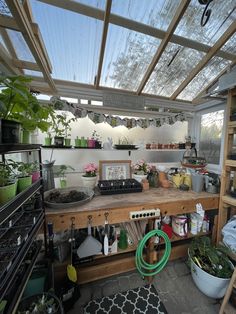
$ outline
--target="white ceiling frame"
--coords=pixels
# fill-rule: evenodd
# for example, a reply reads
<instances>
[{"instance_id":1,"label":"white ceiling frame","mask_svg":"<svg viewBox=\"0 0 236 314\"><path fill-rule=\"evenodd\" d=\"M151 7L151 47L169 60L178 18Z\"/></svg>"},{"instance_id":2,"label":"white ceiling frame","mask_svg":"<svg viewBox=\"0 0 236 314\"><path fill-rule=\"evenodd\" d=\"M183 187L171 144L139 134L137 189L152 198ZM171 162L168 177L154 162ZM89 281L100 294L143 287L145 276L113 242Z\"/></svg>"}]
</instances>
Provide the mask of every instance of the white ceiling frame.
<instances>
[{"instance_id":1,"label":"white ceiling frame","mask_svg":"<svg viewBox=\"0 0 236 314\"><path fill-rule=\"evenodd\" d=\"M174 16L172 19L165 36L161 42L151 62L148 67L148 68L141 81L137 90L137 94L139 95L142 91L156 66L162 55L172 36L181 19L185 12L191 0L182 0L180 3L179 7L178 7Z\"/></svg>"},{"instance_id":2,"label":"white ceiling frame","mask_svg":"<svg viewBox=\"0 0 236 314\"><path fill-rule=\"evenodd\" d=\"M174 100L185 88L193 79L206 65L211 59L211 58L215 56L217 51L223 46L236 31L236 21L234 21L229 27L221 36L212 47L209 51L202 59L192 70L186 78L179 86L171 96L170 99Z\"/></svg>"},{"instance_id":3,"label":"white ceiling frame","mask_svg":"<svg viewBox=\"0 0 236 314\"><path fill-rule=\"evenodd\" d=\"M37 1L51 5L60 8L77 13L100 20L104 21L104 11L72 0L37 0ZM160 39L164 39L166 35L166 32L148 25L128 19L118 15L110 14L109 23L119 26L154 37ZM193 49L207 53L211 47L211 46L182 37L177 35L173 35L170 40L170 42L189 48ZM217 51L216 55L222 58L229 60L234 60L236 55L227 52L221 51Z\"/></svg>"},{"instance_id":4,"label":"white ceiling frame","mask_svg":"<svg viewBox=\"0 0 236 314\"><path fill-rule=\"evenodd\" d=\"M99 86L102 69L103 62L105 50L107 35L109 25L110 9L111 11L112 0L107 0L106 5L104 18L103 31L101 44L100 49L99 60L98 67L95 84L96 88Z\"/></svg>"},{"instance_id":5,"label":"white ceiling frame","mask_svg":"<svg viewBox=\"0 0 236 314\"><path fill-rule=\"evenodd\" d=\"M20 29L24 38L32 53L37 63L41 69L45 79L48 84L54 93L56 92L56 88L53 80L48 69L46 60L41 50L41 48L35 36L30 23L26 14L20 2L16 0L6 0L6 2Z\"/></svg>"}]
</instances>

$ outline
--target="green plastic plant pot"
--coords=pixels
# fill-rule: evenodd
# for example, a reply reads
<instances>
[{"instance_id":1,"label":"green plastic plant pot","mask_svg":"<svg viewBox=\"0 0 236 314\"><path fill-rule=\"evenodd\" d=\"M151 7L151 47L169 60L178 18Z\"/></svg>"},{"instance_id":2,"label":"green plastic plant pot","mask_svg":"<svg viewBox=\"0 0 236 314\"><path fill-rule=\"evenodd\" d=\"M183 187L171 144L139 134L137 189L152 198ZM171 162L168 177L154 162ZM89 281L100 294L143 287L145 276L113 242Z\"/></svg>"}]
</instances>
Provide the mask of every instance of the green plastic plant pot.
<instances>
[{"instance_id":1,"label":"green plastic plant pot","mask_svg":"<svg viewBox=\"0 0 236 314\"><path fill-rule=\"evenodd\" d=\"M23 130L21 136L21 143L28 144L30 143L30 132L26 130Z\"/></svg>"},{"instance_id":2,"label":"green plastic plant pot","mask_svg":"<svg viewBox=\"0 0 236 314\"><path fill-rule=\"evenodd\" d=\"M32 184L32 175L26 177L22 177L18 178L17 190L18 192L19 193L26 189L27 188Z\"/></svg>"},{"instance_id":3,"label":"green plastic plant pot","mask_svg":"<svg viewBox=\"0 0 236 314\"><path fill-rule=\"evenodd\" d=\"M64 145L66 146L70 146L71 144L71 139L69 138L65 138L64 141Z\"/></svg>"},{"instance_id":4,"label":"green plastic plant pot","mask_svg":"<svg viewBox=\"0 0 236 314\"><path fill-rule=\"evenodd\" d=\"M66 179L60 179L60 187L62 188L66 188L67 187L67 183Z\"/></svg>"},{"instance_id":5,"label":"green plastic plant pot","mask_svg":"<svg viewBox=\"0 0 236 314\"><path fill-rule=\"evenodd\" d=\"M6 203L10 200L15 197L17 188L17 182L10 184L6 186L0 187L0 205L2 205Z\"/></svg>"},{"instance_id":6,"label":"green plastic plant pot","mask_svg":"<svg viewBox=\"0 0 236 314\"><path fill-rule=\"evenodd\" d=\"M75 141L75 147L81 147L81 139L79 138L77 138L73 141Z\"/></svg>"},{"instance_id":7,"label":"green plastic plant pot","mask_svg":"<svg viewBox=\"0 0 236 314\"><path fill-rule=\"evenodd\" d=\"M45 144L45 146L51 146L52 144L52 138L48 137L47 136L44 140Z\"/></svg>"}]
</instances>

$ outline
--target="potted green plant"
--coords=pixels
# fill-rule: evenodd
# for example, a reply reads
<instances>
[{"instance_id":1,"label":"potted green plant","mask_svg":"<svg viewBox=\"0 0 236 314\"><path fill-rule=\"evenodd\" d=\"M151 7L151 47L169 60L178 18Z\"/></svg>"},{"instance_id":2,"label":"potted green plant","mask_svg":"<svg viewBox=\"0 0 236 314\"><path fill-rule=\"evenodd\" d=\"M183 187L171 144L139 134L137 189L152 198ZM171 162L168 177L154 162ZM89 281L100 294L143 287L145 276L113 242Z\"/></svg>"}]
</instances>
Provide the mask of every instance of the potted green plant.
<instances>
[{"instance_id":1,"label":"potted green plant","mask_svg":"<svg viewBox=\"0 0 236 314\"><path fill-rule=\"evenodd\" d=\"M140 182L143 180L141 179L146 179L149 172L150 172L151 168L146 162L145 160L141 159L142 160L138 160L133 166L132 164L133 172L133 178Z\"/></svg>"},{"instance_id":2,"label":"potted green plant","mask_svg":"<svg viewBox=\"0 0 236 314\"><path fill-rule=\"evenodd\" d=\"M13 178L13 174L12 170L11 165L7 163L5 164L2 162L0 162L0 205L2 205L9 201L11 199L15 197L17 189L17 181Z\"/></svg>"},{"instance_id":3,"label":"potted green plant","mask_svg":"<svg viewBox=\"0 0 236 314\"><path fill-rule=\"evenodd\" d=\"M66 174L68 170L70 170L74 171L75 169L72 167L68 165L61 165L57 174L60 178L60 187L62 188L66 188L67 184Z\"/></svg>"},{"instance_id":4,"label":"potted green plant","mask_svg":"<svg viewBox=\"0 0 236 314\"><path fill-rule=\"evenodd\" d=\"M32 295L28 297L22 299L18 307L17 312L19 314L31 314L35 313L40 314L44 314L48 313L55 314L63 314L64 312L60 301L56 295L50 292L43 292L45 293Z\"/></svg>"},{"instance_id":5,"label":"potted green plant","mask_svg":"<svg viewBox=\"0 0 236 314\"><path fill-rule=\"evenodd\" d=\"M30 90L29 85L31 78L27 78L23 76L2 76L0 79L0 86L1 90L0 97L0 112L2 135L2 143L20 143L20 125L23 129L23 142L28 142L29 132L34 130L38 127L42 131L46 130L49 126L47 121L48 111L49 110L47 106L40 105L37 99Z\"/></svg>"},{"instance_id":6,"label":"potted green plant","mask_svg":"<svg viewBox=\"0 0 236 314\"><path fill-rule=\"evenodd\" d=\"M72 128L71 127L71 122L77 121L75 120L77 119L73 117L69 118L68 118L66 114L63 114L64 118L62 121L62 126L63 124L64 131L63 136L64 134L64 145L68 147L72 146L71 145L71 133L70 133Z\"/></svg>"},{"instance_id":7,"label":"potted green plant","mask_svg":"<svg viewBox=\"0 0 236 314\"><path fill-rule=\"evenodd\" d=\"M32 168L32 163L16 162L12 160L9 160L11 164L11 165L16 171L16 176L18 180L17 183L17 192L20 193L32 184L32 172L33 166Z\"/></svg>"},{"instance_id":8,"label":"potted green plant","mask_svg":"<svg viewBox=\"0 0 236 314\"><path fill-rule=\"evenodd\" d=\"M227 248L221 246L217 246L213 245L209 237L203 236L205 237L195 237L192 241L189 250L189 255L191 266L191 272L193 280L198 288L206 295L213 298L222 298L225 293L231 277L233 272L233 266L229 259L227 255Z\"/></svg>"},{"instance_id":9,"label":"potted green plant","mask_svg":"<svg viewBox=\"0 0 236 314\"><path fill-rule=\"evenodd\" d=\"M89 163L84 166L84 168L85 174L83 175L82 176L83 185L86 187L93 188L95 187L97 179L97 173L98 167L93 163Z\"/></svg>"}]
</instances>

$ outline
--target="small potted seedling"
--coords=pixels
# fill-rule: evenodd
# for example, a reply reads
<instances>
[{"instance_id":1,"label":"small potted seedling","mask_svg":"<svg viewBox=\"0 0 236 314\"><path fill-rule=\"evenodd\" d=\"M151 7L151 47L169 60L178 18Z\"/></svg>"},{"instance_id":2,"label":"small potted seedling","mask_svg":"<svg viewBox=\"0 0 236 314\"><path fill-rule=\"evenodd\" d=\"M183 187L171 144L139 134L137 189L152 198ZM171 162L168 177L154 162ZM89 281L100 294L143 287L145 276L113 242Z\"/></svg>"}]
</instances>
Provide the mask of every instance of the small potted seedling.
<instances>
[{"instance_id":1,"label":"small potted seedling","mask_svg":"<svg viewBox=\"0 0 236 314\"><path fill-rule=\"evenodd\" d=\"M64 144L66 147L70 147L71 145L71 135L70 133L72 129L71 126L71 122L77 121L75 120L77 119L73 117L71 118L67 118L66 114L64 114L64 119L62 120L62 124L64 128Z\"/></svg>"},{"instance_id":2,"label":"small potted seedling","mask_svg":"<svg viewBox=\"0 0 236 314\"><path fill-rule=\"evenodd\" d=\"M60 178L60 187L62 188L66 188L67 184L66 173L67 173L69 169L70 170L74 171L75 169L72 167L68 165L61 165L59 169L59 172L57 173Z\"/></svg>"},{"instance_id":3,"label":"small potted seedling","mask_svg":"<svg viewBox=\"0 0 236 314\"><path fill-rule=\"evenodd\" d=\"M5 165L3 162L0 162L0 205L2 205L9 201L11 199L15 197L17 188L17 180L13 178L12 168L10 164L6 163Z\"/></svg>"},{"instance_id":4,"label":"small potted seedling","mask_svg":"<svg viewBox=\"0 0 236 314\"><path fill-rule=\"evenodd\" d=\"M14 160L8 160L10 161L12 166L16 171L17 172L16 175L18 179L17 188L18 193L22 192L24 190L32 184L32 163L16 162L12 161Z\"/></svg>"},{"instance_id":5,"label":"small potted seedling","mask_svg":"<svg viewBox=\"0 0 236 314\"><path fill-rule=\"evenodd\" d=\"M35 161L31 163L31 167L32 183L36 182L40 177L40 175L39 162L37 161Z\"/></svg>"}]
</instances>

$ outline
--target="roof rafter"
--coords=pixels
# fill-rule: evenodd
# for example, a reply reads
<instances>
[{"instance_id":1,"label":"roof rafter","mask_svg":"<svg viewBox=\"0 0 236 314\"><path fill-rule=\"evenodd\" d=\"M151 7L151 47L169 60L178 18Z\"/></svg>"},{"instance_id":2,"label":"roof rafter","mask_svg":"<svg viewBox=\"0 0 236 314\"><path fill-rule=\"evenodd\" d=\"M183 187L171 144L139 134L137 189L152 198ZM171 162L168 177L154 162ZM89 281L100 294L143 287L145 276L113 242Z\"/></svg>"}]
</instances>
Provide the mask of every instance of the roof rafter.
<instances>
[{"instance_id":1,"label":"roof rafter","mask_svg":"<svg viewBox=\"0 0 236 314\"><path fill-rule=\"evenodd\" d=\"M82 14L86 16L98 19L104 21L104 11L87 5L82 4L73 0L68 1L66 0L37 0L37 1L77 13ZM110 14L109 23L129 29L138 32L157 38L162 39L165 37L166 33L165 31L161 30L145 24L119 16L114 14ZM211 47L211 46L173 34L170 40L170 42L186 47L197 50L207 53ZM236 55L223 51L218 51L216 55L231 61L235 59Z\"/></svg>"},{"instance_id":2,"label":"roof rafter","mask_svg":"<svg viewBox=\"0 0 236 314\"><path fill-rule=\"evenodd\" d=\"M30 23L24 10L22 5L19 1L13 0L6 0L6 2L20 29L33 55L43 74L45 79L49 85L51 89L55 92L56 88L53 80L48 69L44 56L41 51L41 49L36 38L34 34Z\"/></svg>"},{"instance_id":3,"label":"roof rafter","mask_svg":"<svg viewBox=\"0 0 236 314\"><path fill-rule=\"evenodd\" d=\"M97 89L98 85L99 86L101 74L103 62L105 49L106 42L108 29L109 23L109 18L111 9L112 1L113 0L107 0L106 2L106 6L104 18L103 31L101 44L100 49L99 61L98 66L95 85Z\"/></svg>"},{"instance_id":4,"label":"roof rafter","mask_svg":"<svg viewBox=\"0 0 236 314\"><path fill-rule=\"evenodd\" d=\"M182 2L181 0L179 7L178 7L174 16L168 28L164 38L163 39L158 48L142 80L137 90L137 94L140 94L142 91L152 73L161 57L174 32L176 28L187 8L191 0L183 0Z\"/></svg>"},{"instance_id":5,"label":"roof rafter","mask_svg":"<svg viewBox=\"0 0 236 314\"><path fill-rule=\"evenodd\" d=\"M193 69L188 76L180 85L172 95L171 95L170 99L174 100L183 90L192 80L204 67L215 54L235 32L236 30L236 21L234 21L229 27L222 35L212 47L209 51L202 59Z\"/></svg>"},{"instance_id":6,"label":"roof rafter","mask_svg":"<svg viewBox=\"0 0 236 314\"><path fill-rule=\"evenodd\" d=\"M1 62L7 69L9 71L14 75L20 75L21 73L19 69L15 67L15 65L13 63L13 59L9 57L9 53L0 42L0 60Z\"/></svg>"},{"instance_id":7,"label":"roof rafter","mask_svg":"<svg viewBox=\"0 0 236 314\"><path fill-rule=\"evenodd\" d=\"M41 70L38 65L37 63L21 60L17 59L13 59L13 63L15 66L16 67L20 69L29 69L27 70L37 71L41 72Z\"/></svg>"}]
</instances>

